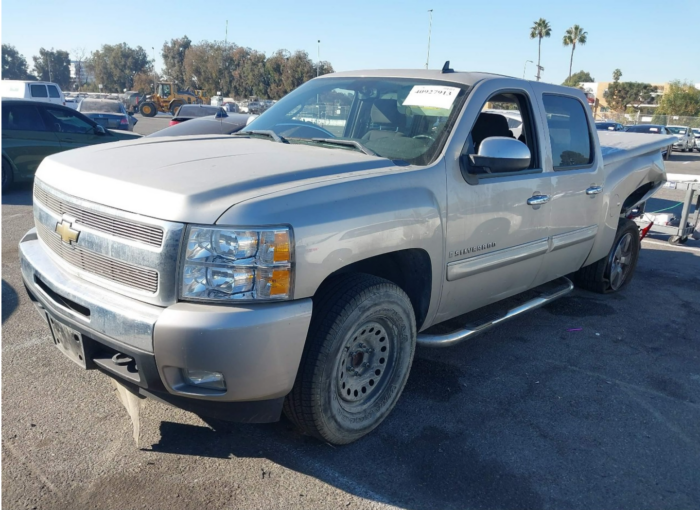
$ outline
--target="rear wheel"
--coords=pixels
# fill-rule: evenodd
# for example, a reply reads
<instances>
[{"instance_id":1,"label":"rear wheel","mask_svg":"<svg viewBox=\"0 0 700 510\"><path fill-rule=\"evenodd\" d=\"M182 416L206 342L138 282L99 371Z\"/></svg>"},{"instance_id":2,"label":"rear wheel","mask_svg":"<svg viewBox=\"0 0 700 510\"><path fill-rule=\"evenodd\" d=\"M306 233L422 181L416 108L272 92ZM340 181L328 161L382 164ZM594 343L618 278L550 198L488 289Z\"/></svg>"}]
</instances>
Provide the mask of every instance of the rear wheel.
<instances>
[{"instance_id":1,"label":"rear wheel","mask_svg":"<svg viewBox=\"0 0 700 510\"><path fill-rule=\"evenodd\" d=\"M11 186L13 182L14 178L12 167L8 161L4 157L2 160L2 185L1 189L3 193L7 191Z\"/></svg>"},{"instance_id":2,"label":"rear wheel","mask_svg":"<svg viewBox=\"0 0 700 510\"><path fill-rule=\"evenodd\" d=\"M154 117L157 113L157 109L154 103L152 102L145 102L140 105L140 109L139 109L141 114L146 117Z\"/></svg>"},{"instance_id":3,"label":"rear wheel","mask_svg":"<svg viewBox=\"0 0 700 510\"><path fill-rule=\"evenodd\" d=\"M688 241L688 237L673 236L669 236L668 243L674 245L680 245L684 244Z\"/></svg>"},{"instance_id":4,"label":"rear wheel","mask_svg":"<svg viewBox=\"0 0 700 510\"><path fill-rule=\"evenodd\" d=\"M639 229L633 221L628 219L621 219L619 224L615 239L608 256L595 263L580 269L575 275L576 284L580 287L590 291L605 294L619 291L631 281L636 267L641 247Z\"/></svg>"},{"instance_id":5,"label":"rear wheel","mask_svg":"<svg viewBox=\"0 0 700 510\"><path fill-rule=\"evenodd\" d=\"M414 354L416 335L416 325L412 306L407 296L398 286L384 279L364 274L341 275L326 283L314 299L314 311L305 349L294 386L285 401L284 410L287 417L306 433L333 444L346 444L357 440L377 427L388 415L395 405L406 383Z\"/></svg>"}]
</instances>

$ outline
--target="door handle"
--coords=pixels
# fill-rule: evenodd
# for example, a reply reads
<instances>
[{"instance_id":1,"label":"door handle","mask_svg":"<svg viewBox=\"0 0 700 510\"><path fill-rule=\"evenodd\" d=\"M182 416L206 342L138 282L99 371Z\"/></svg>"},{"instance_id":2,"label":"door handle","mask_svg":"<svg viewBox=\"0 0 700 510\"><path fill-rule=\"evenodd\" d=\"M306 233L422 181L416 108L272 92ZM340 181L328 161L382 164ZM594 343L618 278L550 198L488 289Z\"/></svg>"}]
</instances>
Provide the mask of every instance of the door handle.
<instances>
[{"instance_id":1,"label":"door handle","mask_svg":"<svg viewBox=\"0 0 700 510\"><path fill-rule=\"evenodd\" d=\"M532 206L541 205L542 205L550 201L551 197L548 195L535 195L533 196L527 200L527 204Z\"/></svg>"},{"instance_id":2,"label":"door handle","mask_svg":"<svg viewBox=\"0 0 700 510\"><path fill-rule=\"evenodd\" d=\"M601 186L591 186L586 190L586 194L589 195L595 195L599 194L603 191L603 187Z\"/></svg>"}]
</instances>

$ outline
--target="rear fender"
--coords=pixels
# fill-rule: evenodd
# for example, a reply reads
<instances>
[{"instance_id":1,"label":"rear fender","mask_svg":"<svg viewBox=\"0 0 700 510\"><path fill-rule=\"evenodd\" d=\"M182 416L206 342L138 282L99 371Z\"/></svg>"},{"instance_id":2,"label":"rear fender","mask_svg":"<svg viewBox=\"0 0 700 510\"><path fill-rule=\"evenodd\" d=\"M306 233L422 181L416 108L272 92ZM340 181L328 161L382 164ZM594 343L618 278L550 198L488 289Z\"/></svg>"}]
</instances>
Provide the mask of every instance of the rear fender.
<instances>
[{"instance_id":1,"label":"rear fender","mask_svg":"<svg viewBox=\"0 0 700 510\"><path fill-rule=\"evenodd\" d=\"M651 197L666 181L666 175L661 151L655 151L628 159L618 160L605 166L606 177L604 187L605 192L601 215L601 224L592 249L584 265L589 265L607 256L614 240L620 218L626 216L629 211L637 205Z\"/></svg>"}]
</instances>

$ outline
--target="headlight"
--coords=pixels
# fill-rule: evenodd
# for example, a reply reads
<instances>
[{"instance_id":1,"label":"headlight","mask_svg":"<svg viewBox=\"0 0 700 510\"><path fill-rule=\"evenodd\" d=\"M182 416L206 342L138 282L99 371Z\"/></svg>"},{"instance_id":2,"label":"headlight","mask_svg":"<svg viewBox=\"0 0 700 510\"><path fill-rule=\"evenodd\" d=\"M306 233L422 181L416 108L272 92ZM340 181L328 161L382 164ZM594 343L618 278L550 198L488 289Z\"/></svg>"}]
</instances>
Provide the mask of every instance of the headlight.
<instances>
[{"instance_id":1,"label":"headlight","mask_svg":"<svg viewBox=\"0 0 700 510\"><path fill-rule=\"evenodd\" d=\"M180 297L186 300L212 301L253 300L274 300L291 298L292 274L292 253L290 229L286 227L259 229L241 229L188 226L186 234L186 246L182 263Z\"/></svg>"}]
</instances>

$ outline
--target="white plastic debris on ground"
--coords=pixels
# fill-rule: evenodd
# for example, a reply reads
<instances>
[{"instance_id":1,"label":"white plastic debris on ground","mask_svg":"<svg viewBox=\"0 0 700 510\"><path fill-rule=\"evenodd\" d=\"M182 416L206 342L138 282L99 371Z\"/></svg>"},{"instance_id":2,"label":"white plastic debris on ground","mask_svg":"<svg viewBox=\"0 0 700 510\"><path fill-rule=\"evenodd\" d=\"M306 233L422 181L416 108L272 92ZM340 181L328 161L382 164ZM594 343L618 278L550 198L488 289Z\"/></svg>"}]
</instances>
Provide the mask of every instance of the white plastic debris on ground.
<instances>
[{"instance_id":1,"label":"white plastic debris on ground","mask_svg":"<svg viewBox=\"0 0 700 510\"><path fill-rule=\"evenodd\" d=\"M133 426L133 435L137 448L139 447L140 425L140 410L142 399L136 395L119 382L114 379L111 379L112 383L115 388L118 398L127 411L131 419Z\"/></svg>"}]
</instances>

